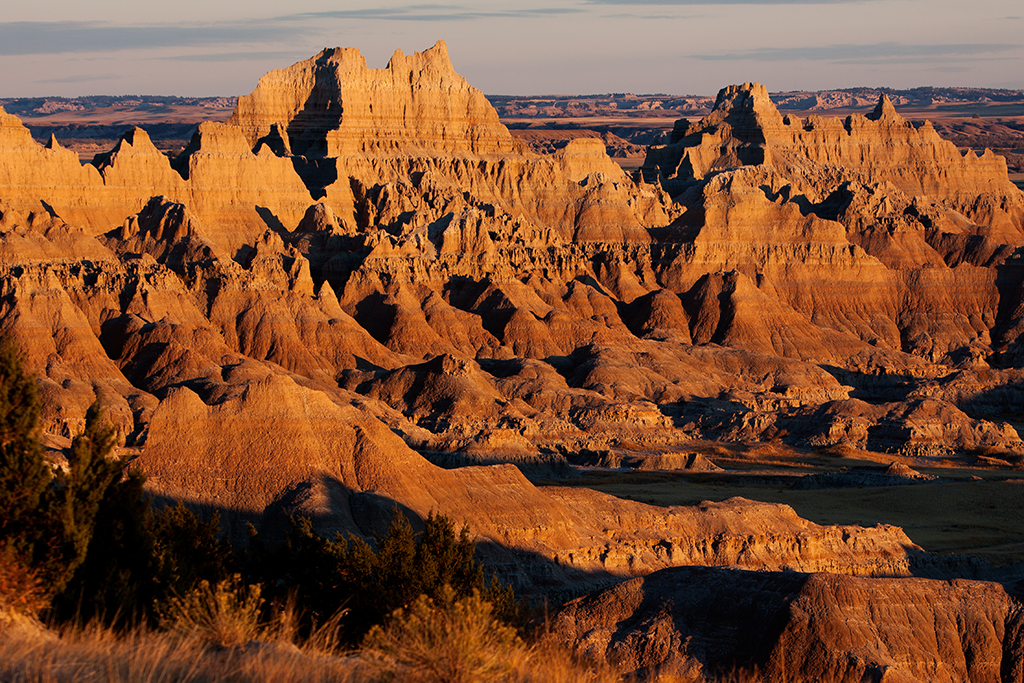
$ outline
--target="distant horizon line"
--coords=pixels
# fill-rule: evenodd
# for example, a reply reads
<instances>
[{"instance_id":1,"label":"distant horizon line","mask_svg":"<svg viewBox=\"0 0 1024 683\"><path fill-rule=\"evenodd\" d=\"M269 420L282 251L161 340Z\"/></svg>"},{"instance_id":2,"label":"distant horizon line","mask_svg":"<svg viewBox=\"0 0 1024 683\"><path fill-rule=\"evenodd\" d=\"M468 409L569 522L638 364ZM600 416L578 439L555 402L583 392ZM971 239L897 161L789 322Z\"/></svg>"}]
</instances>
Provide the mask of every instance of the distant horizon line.
<instances>
[{"instance_id":1,"label":"distant horizon line","mask_svg":"<svg viewBox=\"0 0 1024 683\"><path fill-rule=\"evenodd\" d=\"M966 85L950 86L939 86L927 85L899 88L888 86L872 86L863 85L839 88L804 89L786 90L769 90L769 95L814 94L818 93L868 91L891 93L906 93L931 90L996 92L1001 93L1018 93L1024 96L1024 88L996 88ZM210 95L178 95L154 93L147 94L137 93L94 93L94 94L74 96L58 95L14 96L0 96L0 102L35 100L73 101L94 98L160 98L184 100L201 100L234 99L251 94L233 95L222 94ZM498 93L483 93L488 98L510 98L533 99L566 98L614 98L627 96L642 97L699 98L714 98L718 93L667 93L663 92L643 93L623 91L609 91L601 93L530 93L520 94ZM728 85L741 85L740 82Z\"/></svg>"}]
</instances>

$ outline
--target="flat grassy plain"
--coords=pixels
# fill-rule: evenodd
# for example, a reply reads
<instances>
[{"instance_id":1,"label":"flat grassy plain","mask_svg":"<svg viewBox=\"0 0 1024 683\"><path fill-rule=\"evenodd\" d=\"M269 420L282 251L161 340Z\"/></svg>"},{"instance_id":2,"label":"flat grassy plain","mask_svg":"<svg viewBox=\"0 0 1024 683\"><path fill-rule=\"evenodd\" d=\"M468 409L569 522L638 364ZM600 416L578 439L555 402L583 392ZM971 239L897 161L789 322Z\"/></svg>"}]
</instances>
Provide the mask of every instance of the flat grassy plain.
<instances>
[{"instance_id":1,"label":"flat grassy plain","mask_svg":"<svg viewBox=\"0 0 1024 683\"><path fill-rule=\"evenodd\" d=\"M803 453L783 448L753 448L744 453L719 447L704 454L724 471L718 472L645 472L592 469L584 471L580 477L560 484L586 487L620 497L660 506L699 504L704 501L720 501L737 496L757 501L788 504L802 517L820 524L863 525L889 524L901 526L913 541L929 552L974 554L998 565L1024 561L1024 472L1007 468L975 468L956 461L903 458L861 451L838 454ZM893 486L840 487L808 489L792 488L800 477L813 474L861 471L853 468L870 468L876 472L893 461L901 462L924 474L939 477L932 481Z\"/></svg>"}]
</instances>

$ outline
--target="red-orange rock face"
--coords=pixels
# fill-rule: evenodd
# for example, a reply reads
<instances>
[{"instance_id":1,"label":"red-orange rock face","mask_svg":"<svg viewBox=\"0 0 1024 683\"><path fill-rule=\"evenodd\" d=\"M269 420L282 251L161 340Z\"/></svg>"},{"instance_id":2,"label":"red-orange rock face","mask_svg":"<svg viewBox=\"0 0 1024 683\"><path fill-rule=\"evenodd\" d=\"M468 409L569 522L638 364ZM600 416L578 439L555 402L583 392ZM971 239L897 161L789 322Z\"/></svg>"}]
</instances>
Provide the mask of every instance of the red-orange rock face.
<instances>
[{"instance_id":1,"label":"red-orange rock face","mask_svg":"<svg viewBox=\"0 0 1024 683\"><path fill-rule=\"evenodd\" d=\"M768 683L800 681L897 681L904 683L979 681L999 683L1024 676L1021 605L1001 584L961 580L949 582L915 578L869 579L826 574L758 573L689 567L659 571L566 604L555 620L554 631L587 654L608 657L628 673L638 674L649 680L756 680Z\"/></svg>"},{"instance_id":2,"label":"red-orange rock face","mask_svg":"<svg viewBox=\"0 0 1024 683\"><path fill-rule=\"evenodd\" d=\"M871 447L847 422L900 414L944 416L946 427L913 429L909 441L883 446L920 451L1019 444L1009 428L966 418L934 384L925 391L938 407L912 411L898 401L869 410L842 408L852 385L879 373L938 379L953 368L969 373L997 355L1012 365L1020 323L1020 271L1011 257L1021 240L1021 198L996 158L961 156L928 127L910 127L884 98L873 113L844 121L782 117L757 83L723 89L714 111L697 126L678 126L674 144L652 150L644 173L679 195L673 204L661 187L626 178L595 140L576 140L550 156L533 154L511 137L481 93L456 74L441 43L419 55L396 54L386 69L369 69L355 50L335 49L264 77L226 124L202 124L185 154L170 164L139 128L84 167L56 142L40 148L15 118L3 115L0 139L6 262L14 270L31 261L41 274L9 276L9 292L49 291L47 307L27 307L38 295L12 299L8 326L29 346L46 345L37 330L71 348L100 348L131 375L103 370L120 389L102 394L123 418L123 433L145 435L149 412L129 407L143 393L172 384L176 373L223 366L228 352L319 382L386 399L388 421L430 421L399 429L415 448L523 454L533 458L559 445L595 438L595 429L650 431L665 447L703 433L748 438L823 407L843 423L795 430L808 443L844 442ZM397 370L438 354L484 362L475 383L487 406L453 398L384 391L380 372ZM717 396L732 391L754 418L677 432L658 405ZM52 404L52 416L79 411L97 377L72 371L72 384L39 354L38 367L80 398ZM136 358L159 326L161 354ZM1015 378L1013 370L975 382L977 391ZM168 334L209 341L177 343Z\"/></svg>"},{"instance_id":3,"label":"red-orange rock face","mask_svg":"<svg viewBox=\"0 0 1024 683\"><path fill-rule=\"evenodd\" d=\"M0 163L12 267L39 250L61 261L58 232L83 228L78 242L104 234L90 249L114 260L106 275L130 265L146 280L154 264L131 256L146 253L178 274L180 285L142 300L178 299L172 310L186 321L173 329L203 326L235 352L324 382L348 372L345 384L375 393L373 378L360 376L362 359L389 370L435 354L502 361L523 357L545 362L556 371L526 376L482 374L489 395L520 423L511 442L477 419L482 434L529 453L609 421L596 415L644 414L644 406L738 389L754 396L784 386L788 405L846 399L843 383L860 373L894 372L935 378L951 365L969 368L1000 350L1015 350L1019 280L1007 259L1020 240L1019 197L996 160L960 156L927 127L915 131L884 101L867 117L799 121L779 114L758 84L723 89L714 112L698 125L679 129L677 143L651 151L649 165L669 188L689 187L674 206L657 186L633 183L605 156L598 141L577 140L550 157L530 153L511 137L481 94L453 71L443 44L410 58L398 52L386 69L368 69L358 52L338 48L265 76L227 124L204 124L173 169L140 129L132 130L111 152L82 167L57 142L39 148L13 116L3 116ZM86 306L91 333L127 312L124 294L70 293L59 276L53 285ZM1006 430L978 425L962 429L949 447L1007 444ZM454 433L451 419L442 433L407 430L412 445L470 444L473 432ZM778 422L778 399L750 402L762 425ZM413 397L390 404L407 418L430 400ZM144 433L146 424L125 407L125 433ZM842 383L814 365L845 367ZM639 423L663 432L664 420L653 416Z\"/></svg>"},{"instance_id":4,"label":"red-orange rock face","mask_svg":"<svg viewBox=\"0 0 1024 683\"><path fill-rule=\"evenodd\" d=\"M800 447L841 444L925 456L979 447L1024 448L1011 425L995 420L1002 403L1019 402L1024 318L1022 197L995 156L962 157L930 128L908 126L884 99L873 113L844 121L782 117L758 84L726 88L712 114L665 147L651 149L646 167L635 181L620 170L597 140L576 140L551 155L538 155L513 139L483 95L454 71L443 43L412 57L397 52L386 69L369 69L357 51L338 48L265 76L226 124L204 123L180 158L167 160L139 128L85 167L57 142L38 146L17 119L0 112L0 327L21 345L40 382L46 432L57 443L80 430L87 407L98 399L156 493L225 508L235 533L251 518L271 529L284 513L312 514L323 528L370 533L397 503L418 516L437 510L467 522L489 545L490 559L527 588L611 580L687 563L870 576L910 574L921 553L899 528L823 527L800 519L788 507L737 500L701 507L663 509L581 491L534 487L524 474L563 472L588 458L640 467L714 467L686 449L696 437L748 441L773 436ZM942 648L921 672L974 672L945 661L956 653ZM792 626L794 643L818 637Z\"/></svg>"}]
</instances>

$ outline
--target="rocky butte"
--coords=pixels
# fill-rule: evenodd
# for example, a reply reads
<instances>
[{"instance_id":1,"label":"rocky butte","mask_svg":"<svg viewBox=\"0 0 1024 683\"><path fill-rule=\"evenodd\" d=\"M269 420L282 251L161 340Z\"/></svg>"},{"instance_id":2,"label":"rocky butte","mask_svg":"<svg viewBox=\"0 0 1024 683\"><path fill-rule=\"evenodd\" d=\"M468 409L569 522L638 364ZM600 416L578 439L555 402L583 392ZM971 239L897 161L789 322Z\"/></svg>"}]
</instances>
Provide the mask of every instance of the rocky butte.
<instances>
[{"instance_id":1,"label":"rocky butte","mask_svg":"<svg viewBox=\"0 0 1024 683\"><path fill-rule=\"evenodd\" d=\"M534 485L530 480L588 463L654 469L714 465L679 455L696 439L781 441L797 447L844 446L929 458L981 447L1024 450L1016 431L998 415L1021 400L1024 318L1024 195L1008 180L1001 156L961 154L930 127L905 122L884 96L872 112L843 120L781 115L758 83L725 88L706 119L677 124L670 144L650 148L642 170L630 178L608 157L600 140L579 139L546 156L511 137L484 96L454 71L443 42L409 57L398 51L385 69L369 69L357 50L337 48L264 76L226 123L203 123L182 155L169 161L138 127L87 165L53 139L40 147L17 118L0 112L0 324L39 376L46 436L55 454L81 429L88 406L98 399L155 495L220 508L235 535L251 520L272 536L286 514L309 514L321 530L368 534L385 522L395 502L415 518L436 510L468 524L484 543L487 560L522 590L582 594L556 617L568 642L653 679L688 680L754 664L768 680L1000 681L1021 679L1024 649L1020 598L1002 584L979 581L976 570L926 554L897 527L821 526L800 518L788 506L735 499L692 507L655 507L578 488Z\"/></svg>"}]
</instances>

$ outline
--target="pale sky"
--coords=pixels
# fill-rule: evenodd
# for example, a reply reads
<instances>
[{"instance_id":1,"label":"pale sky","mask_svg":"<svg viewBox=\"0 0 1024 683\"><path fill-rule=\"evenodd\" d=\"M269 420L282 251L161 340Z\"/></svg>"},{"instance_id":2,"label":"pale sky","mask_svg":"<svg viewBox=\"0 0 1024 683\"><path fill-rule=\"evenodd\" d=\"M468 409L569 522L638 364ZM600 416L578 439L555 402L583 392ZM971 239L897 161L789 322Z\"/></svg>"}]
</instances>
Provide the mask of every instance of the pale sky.
<instances>
[{"instance_id":1,"label":"pale sky","mask_svg":"<svg viewBox=\"0 0 1024 683\"><path fill-rule=\"evenodd\" d=\"M161 0L0 0L0 97L103 94L234 95L250 93L262 73L310 57L325 46L359 48L371 67L384 67L394 50L421 51L444 38L456 70L487 94L591 94L617 92L712 95L725 84L760 81L773 91L855 87L963 86L1024 89L1024 2L1017 0L568 0L442 4L379 4L338 0Z\"/></svg>"}]
</instances>

